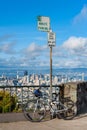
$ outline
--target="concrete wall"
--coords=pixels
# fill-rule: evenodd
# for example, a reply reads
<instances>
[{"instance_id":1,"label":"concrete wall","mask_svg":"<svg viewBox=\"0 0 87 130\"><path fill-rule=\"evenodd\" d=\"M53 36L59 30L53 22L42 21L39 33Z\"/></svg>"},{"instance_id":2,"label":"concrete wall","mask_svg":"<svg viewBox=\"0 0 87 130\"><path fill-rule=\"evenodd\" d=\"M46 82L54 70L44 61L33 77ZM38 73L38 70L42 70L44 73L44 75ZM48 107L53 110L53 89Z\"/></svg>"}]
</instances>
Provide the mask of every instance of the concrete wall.
<instances>
[{"instance_id":1,"label":"concrete wall","mask_svg":"<svg viewBox=\"0 0 87 130\"><path fill-rule=\"evenodd\" d=\"M72 100L76 103L77 107L77 112L78 114L87 113L87 82L69 82L71 83L61 84L60 89L61 87L61 92L62 94L61 95L65 97L70 97L71 99Z\"/></svg>"}]
</instances>

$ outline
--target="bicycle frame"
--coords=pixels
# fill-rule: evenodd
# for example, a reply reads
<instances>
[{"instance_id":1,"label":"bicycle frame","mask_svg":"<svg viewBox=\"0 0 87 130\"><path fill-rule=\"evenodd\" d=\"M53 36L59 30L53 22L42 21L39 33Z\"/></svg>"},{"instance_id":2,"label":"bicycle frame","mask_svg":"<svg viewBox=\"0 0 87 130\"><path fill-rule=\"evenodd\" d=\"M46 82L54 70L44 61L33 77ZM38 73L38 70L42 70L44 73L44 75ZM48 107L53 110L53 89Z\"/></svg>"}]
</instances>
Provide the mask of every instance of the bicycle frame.
<instances>
[{"instance_id":1,"label":"bicycle frame","mask_svg":"<svg viewBox=\"0 0 87 130\"><path fill-rule=\"evenodd\" d=\"M68 110L68 106L67 108L61 101L60 102L58 97L59 95L58 93L56 96L56 100L54 101L51 100L51 101L47 101L47 104L45 102L43 98L41 97L42 98L38 97L37 100L41 100L45 106L46 105L48 105L51 112L53 115L55 113L56 114L67 111ZM58 107L62 107L62 109L58 109ZM55 108L53 108L54 105ZM47 99L49 100L49 98Z\"/></svg>"}]
</instances>

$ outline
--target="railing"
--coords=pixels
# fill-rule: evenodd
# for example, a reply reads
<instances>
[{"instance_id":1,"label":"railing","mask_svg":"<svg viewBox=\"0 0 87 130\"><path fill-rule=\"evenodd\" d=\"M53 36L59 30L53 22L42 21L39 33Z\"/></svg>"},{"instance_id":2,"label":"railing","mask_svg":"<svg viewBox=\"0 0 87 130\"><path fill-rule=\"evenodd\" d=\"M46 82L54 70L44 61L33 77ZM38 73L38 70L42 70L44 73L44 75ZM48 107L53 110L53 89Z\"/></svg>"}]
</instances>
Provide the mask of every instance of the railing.
<instances>
[{"instance_id":1,"label":"railing","mask_svg":"<svg viewBox=\"0 0 87 130\"><path fill-rule=\"evenodd\" d=\"M34 98L33 91L35 89L39 87L40 86L0 86L0 93L1 91L0 96L0 113L13 112L13 111L17 112L22 111L22 107L24 103L25 104L27 100L31 99L29 98ZM44 95L49 95L50 91L50 86L41 86L41 91L42 91ZM60 86L57 85L55 86L53 86L53 91L56 91L56 88Z\"/></svg>"}]
</instances>

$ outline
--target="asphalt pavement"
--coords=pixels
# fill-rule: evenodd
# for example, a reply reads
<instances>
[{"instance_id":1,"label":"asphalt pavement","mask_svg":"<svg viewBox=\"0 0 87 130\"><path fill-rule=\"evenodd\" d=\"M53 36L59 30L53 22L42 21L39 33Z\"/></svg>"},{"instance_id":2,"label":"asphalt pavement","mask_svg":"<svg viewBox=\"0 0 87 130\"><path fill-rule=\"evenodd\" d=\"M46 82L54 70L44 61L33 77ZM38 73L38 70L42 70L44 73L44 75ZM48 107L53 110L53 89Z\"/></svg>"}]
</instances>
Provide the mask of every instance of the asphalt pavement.
<instances>
[{"instance_id":1,"label":"asphalt pavement","mask_svg":"<svg viewBox=\"0 0 87 130\"><path fill-rule=\"evenodd\" d=\"M24 118L21 112L21 114L19 113L20 118L18 120L17 114L15 114L16 118L14 121L9 119L10 122L1 122L0 125L0 130L17 130L15 129L20 130L87 130L87 114L82 115L77 117L72 120L68 120L58 119L57 118L50 120L42 121L38 123L34 123L27 120L26 120L25 116ZM1 114L0 116L0 121L1 119Z\"/></svg>"}]
</instances>

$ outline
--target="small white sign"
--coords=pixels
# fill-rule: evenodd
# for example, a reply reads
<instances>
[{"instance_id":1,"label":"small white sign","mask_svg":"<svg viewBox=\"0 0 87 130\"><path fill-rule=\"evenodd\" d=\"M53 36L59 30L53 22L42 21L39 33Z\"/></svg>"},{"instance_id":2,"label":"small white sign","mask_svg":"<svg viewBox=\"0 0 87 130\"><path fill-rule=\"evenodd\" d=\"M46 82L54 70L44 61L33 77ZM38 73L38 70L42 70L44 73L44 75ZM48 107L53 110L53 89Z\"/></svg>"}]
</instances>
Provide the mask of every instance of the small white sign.
<instances>
[{"instance_id":1,"label":"small white sign","mask_svg":"<svg viewBox=\"0 0 87 130\"><path fill-rule=\"evenodd\" d=\"M55 40L55 33L51 32L48 32L48 45L51 46L55 46L56 41Z\"/></svg>"},{"instance_id":2,"label":"small white sign","mask_svg":"<svg viewBox=\"0 0 87 130\"><path fill-rule=\"evenodd\" d=\"M50 29L50 21L49 17L39 16L38 17L38 28L41 32L42 31L48 32Z\"/></svg>"}]
</instances>

